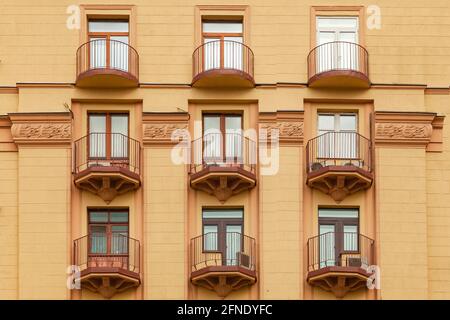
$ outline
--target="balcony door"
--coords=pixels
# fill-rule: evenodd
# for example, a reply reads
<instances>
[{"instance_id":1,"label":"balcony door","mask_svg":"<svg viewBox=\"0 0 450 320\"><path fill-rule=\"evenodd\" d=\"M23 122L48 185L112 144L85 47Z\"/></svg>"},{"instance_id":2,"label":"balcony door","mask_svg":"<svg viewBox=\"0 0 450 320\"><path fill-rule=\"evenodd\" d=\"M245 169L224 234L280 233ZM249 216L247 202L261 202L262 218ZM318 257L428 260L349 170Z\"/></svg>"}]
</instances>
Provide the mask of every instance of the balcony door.
<instances>
[{"instance_id":1,"label":"balcony door","mask_svg":"<svg viewBox=\"0 0 450 320\"><path fill-rule=\"evenodd\" d=\"M203 252L215 252L220 254L222 265L238 265L239 261L239 255L243 250L243 209L203 209Z\"/></svg>"},{"instance_id":2,"label":"balcony door","mask_svg":"<svg viewBox=\"0 0 450 320\"><path fill-rule=\"evenodd\" d=\"M102 263L104 264L113 263L117 261L125 262L128 255L129 219L128 210L102 210L90 210L88 214L89 232L89 239L88 243L90 260L98 264ZM118 258L110 261L106 258L109 256L117 256Z\"/></svg>"},{"instance_id":3,"label":"balcony door","mask_svg":"<svg viewBox=\"0 0 450 320\"><path fill-rule=\"evenodd\" d=\"M129 68L129 25L128 21L122 20L90 20L88 23L88 37L90 42L89 51L89 61L90 69L104 69L102 68L114 69L128 72Z\"/></svg>"},{"instance_id":4,"label":"balcony door","mask_svg":"<svg viewBox=\"0 0 450 320\"><path fill-rule=\"evenodd\" d=\"M319 209L319 242L320 268L331 266L341 266L347 264L343 260L346 254L354 254L358 252L359 240L359 232L358 228L359 222L359 210L346 208L347 209Z\"/></svg>"},{"instance_id":5,"label":"balcony door","mask_svg":"<svg viewBox=\"0 0 450 320\"><path fill-rule=\"evenodd\" d=\"M357 133L357 113L318 113L318 133L317 158L323 161L327 166L329 161L336 165L345 165L350 161L358 159L358 147L359 137Z\"/></svg>"},{"instance_id":6,"label":"balcony door","mask_svg":"<svg viewBox=\"0 0 450 320\"><path fill-rule=\"evenodd\" d=\"M89 160L121 160L126 162L128 158L129 148L128 142L129 120L129 115L124 113L91 113L88 115L89 123Z\"/></svg>"},{"instance_id":7,"label":"balcony door","mask_svg":"<svg viewBox=\"0 0 450 320\"><path fill-rule=\"evenodd\" d=\"M316 65L317 73L333 70L358 70L359 52L354 44L358 43L358 17L317 17L316 23L317 33L317 41L316 45L320 46L317 50Z\"/></svg>"},{"instance_id":8,"label":"balcony door","mask_svg":"<svg viewBox=\"0 0 450 320\"><path fill-rule=\"evenodd\" d=\"M203 65L204 71L215 69L228 69L243 70L243 26L242 21L208 21L210 20L202 22L203 48Z\"/></svg>"},{"instance_id":9,"label":"balcony door","mask_svg":"<svg viewBox=\"0 0 450 320\"><path fill-rule=\"evenodd\" d=\"M203 162L207 164L223 165L226 164L242 164L243 148L242 125L242 115L238 114L203 114Z\"/></svg>"}]
</instances>

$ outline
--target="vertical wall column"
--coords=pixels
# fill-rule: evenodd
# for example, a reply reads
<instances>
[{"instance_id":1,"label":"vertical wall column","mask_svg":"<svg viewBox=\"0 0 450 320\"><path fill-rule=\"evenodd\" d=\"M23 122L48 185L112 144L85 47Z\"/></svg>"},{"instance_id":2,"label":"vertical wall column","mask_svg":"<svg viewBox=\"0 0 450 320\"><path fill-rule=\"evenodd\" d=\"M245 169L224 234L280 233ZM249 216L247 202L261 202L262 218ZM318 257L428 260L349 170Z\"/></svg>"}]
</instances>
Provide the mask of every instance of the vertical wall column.
<instances>
[{"instance_id":1,"label":"vertical wall column","mask_svg":"<svg viewBox=\"0 0 450 320\"><path fill-rule=\"evenodd\" d=\"M260 115L261 128L269 131L278 129L279 135L279 159L273 153L271 162L278 161L278 170L272 174L262 174L265 166L260 163L260 220L260 289L260 299L299 299L303 298L302 275L302 259L304 247L302 243L303 236L302 223L302 198L303 178L302 174L303 156L303 112L280 112L276 113L264 113Z\"/></svg>"},{"instance_id":2,"label":"vertical wall column","mask_svg":"<svg viewBox=\"0 0 450 320\"><path fill-rule=\"evenodd\" d=\"M168 117L164 115L144 114L143 118L144 124L144 181L144 239L143 243L145 275L144 288L144 299L185 299L187 282L186 267L186 258L185 251L188 247L185 231L186 216L187 172L185 164L174 164L171 158L172 149L175 144L171 140L171 133L177 129L187 129L187 115Z\"/></svg>"},{"instance_id":3,"label":"vertical wall column","mask_svg":"<svg viewBox=\"0 0 450 320\"><path fill-rule=\"evenodd\" d=\"M19 299L66 299L70 297L66 284L67 276L66 271L70 263L70 251L68 243L70 231L69 221L71 170L71 151L70 144L71 130L70 115L66 113L59 114L19 114L9 115L12 122L12 134L14 141L18 146L18 281Z\"/></svg>"}]
</instances>

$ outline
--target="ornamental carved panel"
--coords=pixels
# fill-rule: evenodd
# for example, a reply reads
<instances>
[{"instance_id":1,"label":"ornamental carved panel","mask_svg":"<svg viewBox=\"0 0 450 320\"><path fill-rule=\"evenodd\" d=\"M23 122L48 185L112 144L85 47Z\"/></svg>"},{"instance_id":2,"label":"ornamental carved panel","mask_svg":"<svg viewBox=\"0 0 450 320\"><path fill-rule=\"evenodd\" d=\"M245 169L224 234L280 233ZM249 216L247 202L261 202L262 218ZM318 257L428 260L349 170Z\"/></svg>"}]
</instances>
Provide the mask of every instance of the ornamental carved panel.
<instances>
[{"instance_id":1,"label":"ornamental carved panel","mask_svg":"<svg viewBox=\"0 0 450 320\"><path fill-rule=\"evenodd\" d=\"M378 123L376 126L376 138L401 139L427 139L431 138L432 131L433 129L431 124L415 124L393 123Z\"/></svg>"},{"instance_id":2,"label":"ornamental carved panel","mask_svg":"<svg viewBox=\"0 0 450 320\"><path fill-rule=\"evenodd\" d=\"M303 122L281 121L283 122L269 123L262 123L260 128L267 131L267 139L271 139L272 135L272 130L279 130L279 137L280 141L303 141L304 129ZM266 137L260 137L263 139Z\"/></svg>"},{"instance_id":3,"label":"ornamental carved panel","mask_svg":"<svg viewBox=\"0 0 450 320\"><path fill-rule=\"evenodd\" d=\"M35 142L41 142L45 141L50 143L53 142L66 142L70 141L71 137L71 123L19 123L17 124L13 124L11 128L12 135L14 142L21 142L25 143L28 142L32 143Z\"/></svg>"},{"instance_id":4,"label":"ornamental carved panel","mask_svg":"<svg viewBox=\"0 0 450 320\"><path fill-rule=\"evenodd\" d=\"M170 123L166 124L162 123L149 123L144 125L144 129L143 134L144 142L151 143L168 143L172 142L172 133L177 130L188 130L188 126L187 123Z\"/></svg>"}]
</instances>

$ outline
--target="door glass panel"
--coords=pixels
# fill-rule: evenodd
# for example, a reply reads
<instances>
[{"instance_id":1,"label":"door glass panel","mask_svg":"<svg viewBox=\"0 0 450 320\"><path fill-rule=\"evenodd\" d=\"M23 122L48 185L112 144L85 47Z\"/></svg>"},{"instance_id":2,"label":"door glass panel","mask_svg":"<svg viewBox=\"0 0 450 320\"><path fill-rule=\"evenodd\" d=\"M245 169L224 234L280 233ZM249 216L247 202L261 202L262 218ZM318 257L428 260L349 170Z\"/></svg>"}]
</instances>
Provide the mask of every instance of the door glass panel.
<instances>
[{"instance_id":1,"label":"door glass panel","mask_svg":"<svg viewBox=\"0 0 450 320\"><path fill-rule=\"evenodd\" d=\"M224 37L224 68L239 70L243 70L243 47L242 45L243 41L243 37Z\"/></svg>"},{"instance_id":2,"label":"door glass panel","mask_svg":"<svg viewBox=\"0 0 450 320\"><path fill-rule=\"evenodd\" d=\"M218 251L218 226L216 225L204 225L203 228L204 241L203 245L204 247L204 251Z\"/></svg>"},{"instance_id":3,"label":"door glass panel","mask_svg":"<svg viewBox=\"0 0 450 320\"><path fill-rule=\"evenodd\" d=\"M242 129L242 118L239 116L227 116L225 119L225 125L226 133L225 131L226 155L227 159L235 159L240 162L242 155L243 139L241 133Z\"/></svg>"},{"instance_id":4,"label":"door glass panel","mask_svg":"<svg viewBox=\"0 0 450 320\"><path fill-rule=\"evenodd\" d=\"M345 225L343 226L344 238L343 237L344 245L344 251L357 251L358 249L358 239L357 226L353 225Z\"/></svg>"},{"instance_id":5,"label":"door glass panel","mask_svg":"<svg viewBox=\"0 0 450 320\"><path fill-rule=\"evenodd\" d=\"M339 41L342 41L339 46L338 59L338 65L339 69L343 69L358 70L358 47L353 44L357 42L357 36L356 32L339 32Z\"/></svg>"},{"instance_id":6,"label":"door glass panel","mask_svg":"<svg viewBox=\"0 0 450 320\"><path fill-rule=\"evenodd\" d=\"M203 22L203 32L206 33L242 33L243 29L242 24L242 22L217 22L211 21L209 22Z\"/></svg>"},{"instance_id":7,"label":"door glass panel","mask_svg":"<svg viewBox=\"0 0 450 320\"><path fill-rule=\"evenodd\" d=\"M319 247L320 263L320 268L328 266L335 266L335 225L320 225Z\"/></svg>"},{"instance_id":8,"label":"door glass panel","mask_svg":"<svg viewBox=\"0 0 450 320\"><path fill-rule=\"evenodd\" d=\"M204 136L203 141L204 147L203 156L205 163L216 161L221 158L222 152L222 135L220 131L220 116L204 116Z\"/></svg>"},{"instance_id":9,"label":"door glass panel","mask_svg":"<svg viewBox=\"0 0 450 320\"><path fill-rule=\"evenodd\" d=\"M127 72L129 68L128 69L129 63L129 55L128 36L111 36L110 47L110 68L121 70Z\"/></svg>"},{"instance_id":10,"label":"door glass panel","mask_svg":"<svg viewBox=\"0 0 450 320\"><path fill-rule=\"evenodd\" d=\"M205 38L204 40L203 53L204 71L210 70L213 69L219 69L220 67L220 50L221 52L220 45L220 38Z\"/></svg>"},{"instance_id":11,"label":"door glass panel","mask_svg":"<svg viewBox=\"0 0 450 320\"><path fill-rule=\"evenodd\" d=\"M238 259L238 255L241 251L242 235L242 225L227 225L226 228L226 265L237 265Z\"/></svg>"},{"instance_id":12,"label":"door glass panel","mask_svg":"<svg viewBox=\"0 0 450 320\"><path fill-rule=\"evenodd\" d=\"M106 116L102 114L90 114L89 117L89 150L90 150L89 154L91 158L102 158L106 157Z\"/></svg>"},{"instance_id":13,"label":"door glass panel","mask_svg":"<svg viewBox=\"0 0 450 320\"><path fill-rule=\"evenodd\" d=\"M114 114L111 117L111 156L114 158L128 158L128 115Z\"/></svg>"},{"instance_id":14,"label":"door glass panel","mask_svg":"<svg viewBox=\"0 0 450 320\"><path fill-rule=\"evenodd\" d=\"M356 133L356 114L343 114L338 117L339 122L340 132L338 141L340 146L337 158L349 159L353 159L357 158L359 136Z\"/></svg>"},{"instance_id":15,"label":"door glass panel","mask_svg":"<svg viewBox=\"0 0 450 320\"><path fill-rule=\"evenodd\" d=\"M128 226L111 226L111 253L114 254L127 254L128 252Z\"/></svg>"},{"instance_id":16,"label":"door glass panel","mask_svg":"<svg viewBox=\"0 0 450 320\"><path fill-rule=\"evenodd\" d=\"M335 131L335 114L318 114L318 132L319 136L317 139L317 148L318 158L333 158L334 143L335 144L333 132Z\"/></svg>"},{"instance_id":17,"label":"door glass panel","mask_svg":"<svg viewBox=\"0 0 450 320\"><path fill-rule=\"evenodd\" d=\"M335 32L320 31L318 34L318 40L317 45L321 46L316 49L316 73L324 72L325 71L332 70L336 68L336 46L332 44L324 45L326 43L330 43L335 41L336 37Z\"/></svg>"},{"instance_id":18,"label":"door glass panel","mask_svg":"<svg viewBox=\"0 0 450 320\"><path fill-rule=\"evenodd\" d=\"M203 218L206 219L242 219L243 217L243 210L241 209L234 209L220 210L208 209L204 209L203 212Z\"/></svg>"},{"instance_id":19,"label":"door glass panel","mask_svg":"<svg viewBox=\"0 0 450 320\"><path fill-rule=\"evenodd\" d=\"M91 37L90 40L89 45L90 69L106 68L106 40L105 38L95 37Z\"/></svg>"},{"instance_id":20,"label":"door glass panel","mask_svg":"<svg viewBox=\"0 0 450 320\"><path fill-rule=\"evenodd\" d=\"M106 226L91 226L90 229L90 236L89 234L90 240L90 253L95 254L106 254L107 252L107 239Z\"/></svg>"},{"instance_id":21,"label":"door glass panel","mask_svg":"<svg viewBox=\"0 0 450 320\"><path fill-rule=\"evenodd\" d=\"M317 20L317 27L321 29L326 28L333 29L344 28L353 29L357 30L358 26L358 18L356 17L344 17L336 18L332 17L328 18L322 17L318 17Z\"/></svg>"}]
</instances>

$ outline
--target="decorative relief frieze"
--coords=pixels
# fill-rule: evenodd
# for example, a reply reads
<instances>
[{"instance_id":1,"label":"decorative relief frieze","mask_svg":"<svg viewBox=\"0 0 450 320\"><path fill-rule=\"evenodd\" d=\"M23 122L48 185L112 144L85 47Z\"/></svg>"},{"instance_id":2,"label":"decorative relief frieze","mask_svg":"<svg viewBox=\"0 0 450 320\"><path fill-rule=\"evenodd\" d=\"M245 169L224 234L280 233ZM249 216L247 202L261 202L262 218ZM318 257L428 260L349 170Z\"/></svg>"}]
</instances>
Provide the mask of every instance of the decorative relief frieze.
<instances>
[{"instance_id":1,"label":"decorative relief frieze","mask_svg":"<svg viewBox=\"0 0 450 320\"><path fill-rule=\"evenodd\" d=\"M23 124L12 124L12 135L14 140L66 140L71 138L71 123L59 123L45 124L41 123L35 124L21 123Z\"/></svg>"},{"instance_id":2,"label":"decorative relief frieze","mask_svg":"<svg viewBox=\"0 0 450 320\"><path fill-rule=\"evenodd\" d=\"M272 130L279 130L279 136L280 140L303 140L303 122L291 122L283 121L285 122L269 123L263 123L260 128L267 130L267 138L270 139L272 135Z\"/></svg>"},{"instance_id":3,"label":"decorative relief frieze","mask_svg":"<svg viewBox=\"0 0 450 320\"><path fill-rule=\"evenodd\" d=\"M154 123L150 124L144 124L144 140L170 140L173 132L176 130L187 130L188 128L187 123L171 124L161 124Z\"/></svg>"},{"instance_id":4,"label":"decorative relief frieze","mask_svg":"<svg viewBox=\"0 0 450 320\"><path fill-rule=\"evenodd\" d=\"M375 140L376 144L410 145L417 145L424 146L428 152L438 152L442 151L442 130L444 117L434 113L420 112L384 112L380 111L375 113Z\"/></svg>"},{"instance_id":5,"label":"decorative relief frieze","mask_svg":"<svg viewBox=\"0 0 450 320\"><path fill-rule=\"evenodd\" d=\"M272 130L278 130L279 138L280 143L302 143L304 138L304 132L303 111L289 112L278 111L273 113L260 113L260 140L270 140L272 137Z\"/></svg>"},{"instance_id":6,"label":"decorative relief frieze","mask_svg":"<svg viewBox=\"0 0 450 320\"><path fill-rule=\"evenodd\" d=\"M376 138L401 139L427 139L431 138L431 134L433 129L431 124L415 124L393 123L376 123Z\"/></svg>"},{"instance_id":7,"label":"decorative relief frieze","mask_svg":"<svg viewBox=\"0 0 450 320\"><path fill-rule=\"evenodd\" d=\"M176 113L166 114L162 113L160 114L144 114L143 125L143 140L144 144L156 144L169 145L176 144L179 140L172 140L172 134L177 130L188 130L188 121L189 117L188 114L182 113Z\"/></svg>"}]
</instances>

